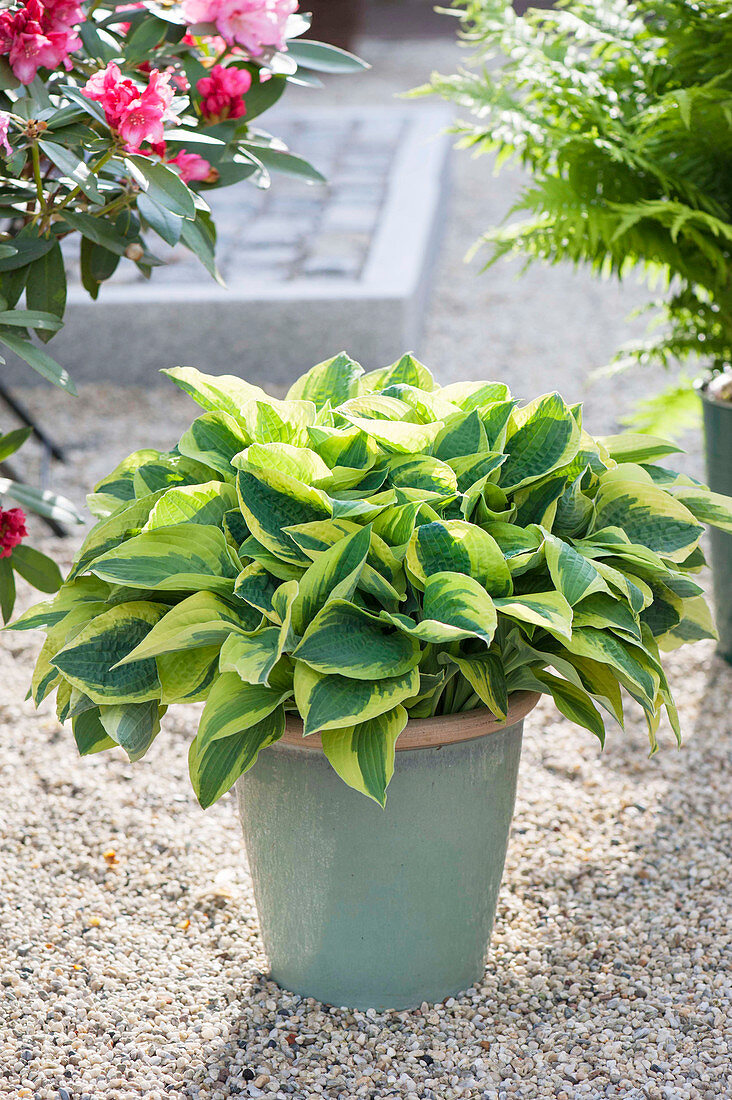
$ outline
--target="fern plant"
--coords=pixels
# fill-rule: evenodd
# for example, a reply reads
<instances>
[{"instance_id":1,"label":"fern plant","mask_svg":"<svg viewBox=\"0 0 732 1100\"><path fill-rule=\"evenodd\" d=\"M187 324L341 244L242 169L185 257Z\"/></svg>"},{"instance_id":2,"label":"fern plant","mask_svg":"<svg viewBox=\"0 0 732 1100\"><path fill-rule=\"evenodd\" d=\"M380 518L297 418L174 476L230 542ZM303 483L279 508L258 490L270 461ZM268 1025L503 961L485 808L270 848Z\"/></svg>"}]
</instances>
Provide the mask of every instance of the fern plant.
<instances>
[{"instance_id":1,"label":"fern plant","mask_svg":"<svg viewBox=\"0 0 732 1100\"><path fill-rule=\"evenodd\" d=\"M448 77L436 75L423 91L437 92L471 111L472 119L457 124L465 147L498 154L498 167L514 159L530 172L532 179L510 212L513 218L481 238L492 249L488 264L516 254L525 259L588 264L597 274L623 276L636 269L663 290L653 335L643 343L622 348L615 362L619 368L659 361L664 366L699 354L715 373L732 364L732 10L727 0L560 0L558 11L532 10L519 17L508 0L470 0L461 10L463 39L475 52L470 68Z\"/></svg>"}]
</instances>

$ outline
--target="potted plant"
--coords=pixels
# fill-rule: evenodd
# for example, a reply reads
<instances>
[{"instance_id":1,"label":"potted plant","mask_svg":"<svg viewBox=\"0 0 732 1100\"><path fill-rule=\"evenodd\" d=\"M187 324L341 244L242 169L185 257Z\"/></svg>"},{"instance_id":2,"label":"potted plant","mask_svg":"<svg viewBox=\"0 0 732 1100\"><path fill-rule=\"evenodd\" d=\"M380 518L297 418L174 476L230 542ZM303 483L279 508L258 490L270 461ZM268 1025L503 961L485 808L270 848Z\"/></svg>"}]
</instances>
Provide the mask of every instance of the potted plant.
<instances>
[{"instance_id":1,"label":"potted plant","mask_svg":"<svg viewBox=\"0 0 732 1100\"><path fill-rule=\"evenodd\" d=\"M131 455L95 487L88 505L98 518L57 597L30 610L13 625L47 631L31 687L36 704L55 690L59 720L70 719L81 755L119 746L135 761L146 754L169 704L206 702L188 757L193 788L205 808L236 783L263 933L275 981L337 1005L400 1008L447 996L478 979L491 929L513 807L523 718L543 692L552 696L561 712L604 741L603 709L622 724L621 688L644 709L653 753L663 708L678 739L681 733L659 652L714 633L696 573L704 561L699 545L705 519L731 529L730 501L655 463L679 448L658 439L630 434L594 439L582 427L582 410L553 392L521 406L501 382L461 382L441 388L413 356L368 374L343 353L304 374L281 401L235 376L212 377L186 367L164 372L203 408L171 453L147 449Z\"/></svg>"},{"instance_id":2,"label":"potted plant","mask_svg":"<svg viewBox=\"0 0 732 1100\"><path fill-rule=\"evenodd\" d=\"M702 5L680 0L641 0L620 4L612 0L564 0L557 11L536 11L517 16L508 0L470 0L461 7L465 43L475 53L470 67L455 76L435 76L424 91L438 92L473 115L458 125L464 145L478 152L496 152L498 166L514 159L531 173L505 225L489 230L482 239L491 249L489 265L508 255L554 263L564 260L585 264L598 274L624 278L634 272L663 287L651 339L621 349L613 369L700 358L710 377L732 368L732 24L727 0L706 0ZM732 492L732 467L726 447L732 431L732 406L727 398L707 394L705 380L700 390L704 402L709 482L717 492ZM690 379L683 380L650 402L634 423L665 432L699 421L699 402ZM727 575L732 558L731 536L715 532L711 547L722 655L732 660L732 600Z\"/></svg>"}]
</instances>

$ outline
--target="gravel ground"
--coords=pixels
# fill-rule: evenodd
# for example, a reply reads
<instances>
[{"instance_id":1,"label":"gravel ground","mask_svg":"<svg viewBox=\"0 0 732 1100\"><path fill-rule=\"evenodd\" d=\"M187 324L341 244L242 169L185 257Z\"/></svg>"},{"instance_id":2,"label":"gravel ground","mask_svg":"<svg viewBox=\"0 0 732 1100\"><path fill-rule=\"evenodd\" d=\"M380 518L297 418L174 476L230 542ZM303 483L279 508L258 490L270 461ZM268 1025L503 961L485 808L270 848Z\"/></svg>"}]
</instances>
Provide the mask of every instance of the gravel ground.
<instances>
[{"instance_id":1,"label":"gravel ground","mask_svg":"<svg viewBox=\"0 0 732 1100\"><path fill-rule=\"evenodd\" d=\"M195 726L194 708L173 710L146 759L133 768L117 753L78 760L70 734L60 729L48 703L37 713L23 700L39 638L11 633L0 640L0 1072L0 1097L42 1100L223 1100L227 1097L509 1098L621 1097L625 1100L718 1100L732 1096L730 813L730 695L732 672L705 642L670 658L671 679L678 689L686 746L677 753L666 730L663 752L649 762L642 721L633 713L625 735L611 730L605 752L543 702L529 718L512 840L484 981L456 999L408 1013L351 1013L294 997L269 983L233 800L227 797L205 814L196 806L186 775L186 748ZM505 210L509 184L493 182L487 163L461 156L455 161L455 191L423 354L444 380L481 375L507 378L519 394L559 387L569 399L587 399L591 428L609 432L637 389L653 388L652 376L588 391L584 371L604 360L624 333L622 318L638 293L594 284L571 272L536 272L517 284L503 267L477 279L461 264L465 250L496 210ZM89 485L134 447L172 443L191 419L192 407L177 391L107 387L83 390L78 401L54 401L53 428L70 453L55 485L80 503ZM430 67L449 67L453 51L431 41L414 48L365 44L378 69L368 79L374 101L420 80ZM67 561L74 547L38 534L38 541ZM23 396L40 411L49 399L36 388ZM355 96L355 81L337 86L331 97Z\"/></svg>"}]
</instances>

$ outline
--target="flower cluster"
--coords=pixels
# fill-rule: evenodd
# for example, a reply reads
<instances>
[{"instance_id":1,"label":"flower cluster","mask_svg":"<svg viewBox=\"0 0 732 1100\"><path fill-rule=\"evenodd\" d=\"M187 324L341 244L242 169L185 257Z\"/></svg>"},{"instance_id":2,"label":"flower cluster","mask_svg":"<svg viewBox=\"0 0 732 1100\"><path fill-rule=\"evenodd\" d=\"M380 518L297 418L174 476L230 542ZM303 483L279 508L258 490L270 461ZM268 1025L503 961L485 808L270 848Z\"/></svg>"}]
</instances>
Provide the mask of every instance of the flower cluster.
<instances>
[{"instance_id":1,"label":"flower cluster","mask_svg":"<svg viewBox=\"0 0 732 1100\"><path fill-rule=\"evenodd\" d=\"M144 141L154 144L163 142L164 122L177 122L178 118L171 109L174 94L170 84L170 75L154 69L150 72L148 84L141 90L132 80L123 77L118 66L110 61L105 69L93 74L82 90L85 96L100 103L111 128L117 131L125 143L128 151L138 151Z\"/></svg>"},{"instance_id":2,"label":"flower cluster","mask_svg":"<svg viewBox=\"0 0 732 1100\"><path fill-rule=\"evenodd\" d=\"M218 122L228 118L235 119L244 115L246 110L243 96L249 90L252 80L251 75L247 70L219 65L214 65L209 75L198 80L196 88L202 97L200 105L203 117L211 122Z\"/></svg>"},{"instance_id":3,"label":"flower cluster","mask_svg":"<svg viewBox=\"0 0 732 1100\"><path fill-rule=\"evenodd\" d=\"M0 15L0 55L6 55L16 78L24 85L30 84L40 68L53 70L62 65L69 70L69 54L81 46L81 41L74 28L85 19L77 0L24 0L19 9L3 11Z\"/></svg>"},{"instance_id":4,"label":"flower cluster","mask_svg":"<svg viewBox=\"0 0 732 1100\"><path fill-rule=\"evenodd\" d=\"M14 508L7 510L0 509L0 559L10 557L13 548L21 543L23 539L27 537L27 532L25 524L26 517L24 512L19 508Z\"/></svg>"},{"instance_id":5,"label":"flower cluster","mask_svg":"<svg viewBox=\"0 0 732 1100\"><path fill-rule=\"evenodd\" d=\"M193 25L203 23L214 24L218 32L228 43L241 45L252 56L260 56L267 47L279 50L286 48L285 36L287 20L298 8L298 0L185 0L183 10L186 19Z\"/></svg>"}]
</instances>

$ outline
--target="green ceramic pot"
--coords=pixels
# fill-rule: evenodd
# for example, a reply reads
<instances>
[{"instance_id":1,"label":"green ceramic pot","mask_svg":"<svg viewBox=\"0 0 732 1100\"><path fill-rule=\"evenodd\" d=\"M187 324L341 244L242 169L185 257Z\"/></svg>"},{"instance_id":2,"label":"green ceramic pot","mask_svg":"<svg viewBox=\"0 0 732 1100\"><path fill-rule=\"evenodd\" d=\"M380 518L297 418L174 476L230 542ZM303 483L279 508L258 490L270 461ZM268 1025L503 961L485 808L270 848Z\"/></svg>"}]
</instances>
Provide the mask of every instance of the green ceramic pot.
<instances>
[{"instance_id":1,"label":"green ceramic pot","mask_svg":"<svg viewBox=\"0 0 732 1100\"><path fill-rule=\"evenodd\" d=\"M338 1006L362 1009L404 1009L444 999L474 984L482 976L505 858L515 796L524 717L539 697L527 692L512 695L507 724L499 724L487 710L409 723L397 744L396 766L385 810L344 784L330 767L314 734L303 741L301 723L291 718L284 739L261 754L256 765L237 782L238 801L264 943L274 981L291 991Z\"/></svg>"},{"instance_id":2,"label":"green ceramic pot","mask_svg":"<svg viewBox=\"0 0 732 1100\"><path fill-rule=\"evenodd\" d=\"M728 495L732 495L732 403L718 400L701 388L700 393L703 401L707 479L710 487L713 491ZM709 530L716 627L719 634L718 652L727 662L732 663L732 536L711 526Z\"/></svg>"}]
</instances>

